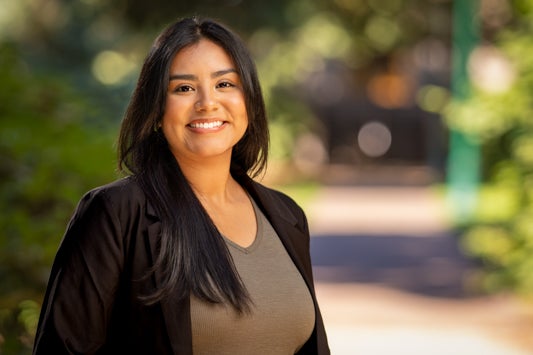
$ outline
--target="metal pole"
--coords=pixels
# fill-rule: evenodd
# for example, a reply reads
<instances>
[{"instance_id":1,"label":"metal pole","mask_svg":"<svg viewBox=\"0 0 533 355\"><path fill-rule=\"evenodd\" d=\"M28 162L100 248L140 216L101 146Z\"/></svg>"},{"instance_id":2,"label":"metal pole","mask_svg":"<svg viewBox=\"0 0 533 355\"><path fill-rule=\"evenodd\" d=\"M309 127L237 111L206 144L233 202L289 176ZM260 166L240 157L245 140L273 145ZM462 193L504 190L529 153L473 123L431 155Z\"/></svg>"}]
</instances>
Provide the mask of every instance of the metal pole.
<instances>
[{"instance_id":1,"label":"metal pole","mask_svg":"<svg viewBox=\"0 0 533 355\"><path fill-rule=\"evenodd\" d=\"M455 222L461 224L467 222L472 218L477 202L478 188L480 177L480 171L481 159L480 148L474 137L468 135L463 132L459 132L452 129L450 133L448 163L447 170L448 198ZM453 29L451 93L452 100L461 101L469 97L470 93L470 84L467 69L468 59L470 54L477 44L479 39L478 8L479 0L453 0Z\"/></svg>"}]
</instances>

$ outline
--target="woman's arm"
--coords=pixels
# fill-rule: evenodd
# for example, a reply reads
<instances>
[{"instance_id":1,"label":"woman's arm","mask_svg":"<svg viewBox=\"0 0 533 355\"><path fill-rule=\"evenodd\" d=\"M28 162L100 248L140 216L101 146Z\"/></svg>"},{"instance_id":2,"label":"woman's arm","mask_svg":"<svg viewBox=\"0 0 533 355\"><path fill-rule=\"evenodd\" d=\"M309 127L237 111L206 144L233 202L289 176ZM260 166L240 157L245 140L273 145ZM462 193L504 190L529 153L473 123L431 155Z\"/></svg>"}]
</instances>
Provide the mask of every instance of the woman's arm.
<instances>
[{"instance_id":1,"label":"woman's arm","mask_svg":"<svg viewBox=\"0 0 533 355\"><path fill-rule=\"evenodd\" d=\"M70 222L55 259L42 308L34 348L34 354L95 353L105 344L108 331L108 326L124 262L124 252L121 225L113 206L102 190L96 190L84 196L77 208Z\"/></svg>"}]
</instances>

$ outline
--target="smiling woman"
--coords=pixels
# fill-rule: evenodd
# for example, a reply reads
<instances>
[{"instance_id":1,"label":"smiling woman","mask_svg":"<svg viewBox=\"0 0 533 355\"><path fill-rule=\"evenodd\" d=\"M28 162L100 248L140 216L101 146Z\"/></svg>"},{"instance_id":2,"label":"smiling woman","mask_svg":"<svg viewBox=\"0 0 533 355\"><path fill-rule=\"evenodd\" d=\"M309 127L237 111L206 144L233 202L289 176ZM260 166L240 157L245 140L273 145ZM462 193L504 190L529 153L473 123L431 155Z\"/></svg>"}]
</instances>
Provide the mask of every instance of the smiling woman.
<instances>
[{"instance_id":1,"label":"smiling woman","mask_svg":"<svg viewBox=\"0 0 533 355\"><path fill-rule=\"evenodd\" d=\"M305 213L292 199L253 180L265 168L268 148L268 128L263 100L254 63L242 41L228 29L215 21L190 18L173 23L157 38L143 65L137 85L123 120L118 143L120 168L129 176L90 191L82 198L70 222L55 259L41 313L34 349L35 354L79 353L88 354L134 353L139 354L329 354L326 336L315 294L309 250L309 233Z\"/></svg>"},{"instance_id":2,"label":"smiling woman","mask_svg":"<svg viewBox=\"0 0 533 355\"><path fill-rule=\"evenodd\" d=\"M248 125L248 121L244 96L240 78L231 59L222 48L211 41L203 39L197 43L182 50L172 60L170 68L170 79L166 101L166 108L162 121L162 129L172 152L180 164L183 171L198 163L205 164L205 159L216 156L216 159L226 159L228 167L231 160L232 147L243 137Z\"/></svg>"}]
</instances>

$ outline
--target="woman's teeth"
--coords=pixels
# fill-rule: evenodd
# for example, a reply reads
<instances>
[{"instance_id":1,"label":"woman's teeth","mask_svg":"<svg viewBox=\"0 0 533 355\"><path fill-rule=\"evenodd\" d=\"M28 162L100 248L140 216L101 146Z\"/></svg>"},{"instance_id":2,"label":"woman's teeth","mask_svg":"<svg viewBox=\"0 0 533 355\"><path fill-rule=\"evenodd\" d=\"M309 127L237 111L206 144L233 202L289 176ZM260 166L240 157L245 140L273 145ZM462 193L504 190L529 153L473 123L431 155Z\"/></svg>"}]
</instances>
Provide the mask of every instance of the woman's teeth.
<instances>
[{"instance_id":1,"label":"woman's teeth","mask_svg":"<svg viewBox=\"0 0 533 355\"><path fill-rule=\"evenodd\" d=\"M214 121L212 122L195 123L191 123L190 126L190 127L194 128L207 129L211 129L220 127L223 123L222 121Z\"/></svg>"}]
</instances>

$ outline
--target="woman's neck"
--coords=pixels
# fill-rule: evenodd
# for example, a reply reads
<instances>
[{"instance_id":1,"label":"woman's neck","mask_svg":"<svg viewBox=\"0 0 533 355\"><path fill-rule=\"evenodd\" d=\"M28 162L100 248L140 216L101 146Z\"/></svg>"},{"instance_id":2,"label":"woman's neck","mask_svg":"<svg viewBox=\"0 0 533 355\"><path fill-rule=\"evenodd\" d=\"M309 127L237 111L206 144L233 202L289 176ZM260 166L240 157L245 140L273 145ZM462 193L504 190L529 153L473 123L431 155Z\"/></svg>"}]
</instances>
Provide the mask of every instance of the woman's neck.
<instances>
[{"instance_id":1,"label":"woman's neck","mask_svg":"<svg viewBox=\"0 0 533 355\"><path fill-rule=\"evenodd\" d=\"M204 202L208 201L220 203L226 201L235 193L235 189L238 184L231 175L230 170L231 159L203 159L205 160L195 162L187 161L188 162L180 161L179 163L182 171L198 198Z\"/></svg>"}]
</instances>

